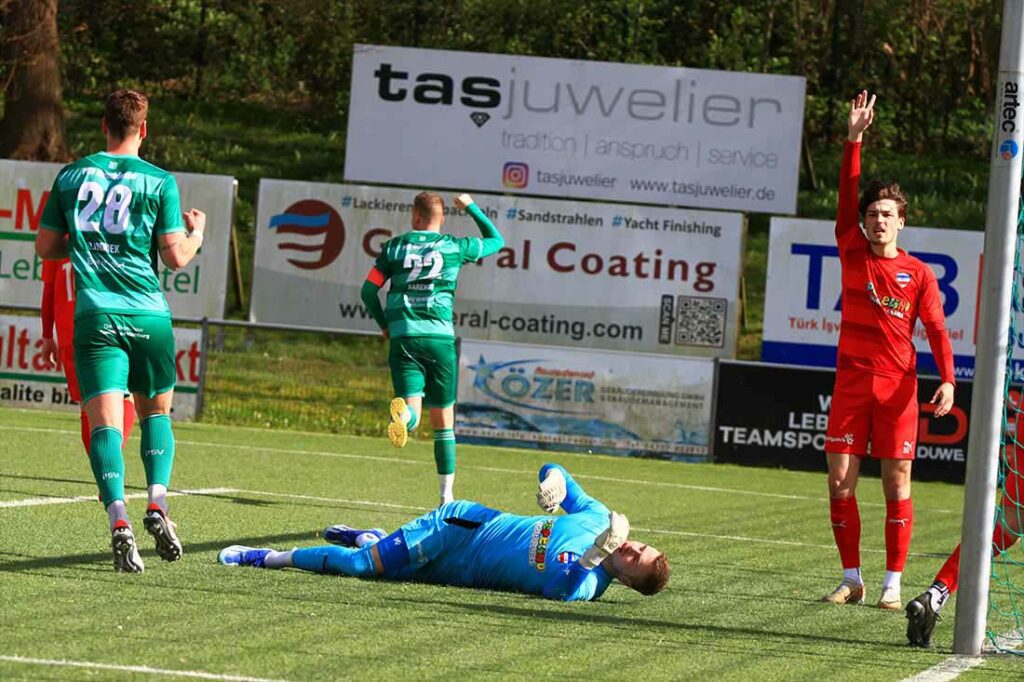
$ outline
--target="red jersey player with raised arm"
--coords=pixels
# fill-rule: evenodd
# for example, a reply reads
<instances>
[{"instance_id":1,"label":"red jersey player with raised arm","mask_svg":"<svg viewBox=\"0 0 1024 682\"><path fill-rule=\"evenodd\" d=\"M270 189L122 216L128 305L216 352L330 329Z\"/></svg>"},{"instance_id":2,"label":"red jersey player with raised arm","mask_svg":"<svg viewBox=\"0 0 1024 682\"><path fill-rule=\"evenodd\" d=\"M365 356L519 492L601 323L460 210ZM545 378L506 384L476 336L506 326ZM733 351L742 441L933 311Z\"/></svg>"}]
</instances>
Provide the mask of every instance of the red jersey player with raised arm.
<instances>
[{"instance_id":1,"label":"red jersey player with raised arm","mask_svg":"<svg viewBox=\"0 0 1024 682\"><path fill-rule=\"evenodd\" d=\"M41 353L48 369L59 364L66 378L70 398L81 405L81 394L74 362L73 334L74 330L75 293L73 273L70 258L57 261L44 259L42 272L43 290L41 302L41 321L43 342ZM131 395L126 395L124 401L123 440L127 441L135 421L134 403ZM82 441L88 456L90 442L90 427L83 405L80 413ZM56 328L56 341L54 337L54 328Z\"/></svg>"},{"instance_id":2,"label":"red jersey player with raised arm","mask_svg":"<svg viewBox=\"0 0 1024 682\"><path fill-rule=\"evenodd\" d=\"M880 609L901 609L900 580L907 556L912 531L911 468L919 425L914 328L920 318L943 381L932 397L937 418L948 413L953 404L954 380L952 349L946 329L942 302L935 275L926 264L897 247L897 238L905 223L907 199L898 185L871 181L858 201L862 134L873 122L875 97L863 91L851 100L846 144L840 175L836 233L842 270L842 309L836 376L826 437L831 524L844 570L843 580L822 601L839 604L863 602L866 593L860 571L860 518L855 495L861 459L869 454L881 460L882 483L886 504L886 572L878 605ZM861 231L858 211L865 223Z\"/></svg>"}]
</instances>

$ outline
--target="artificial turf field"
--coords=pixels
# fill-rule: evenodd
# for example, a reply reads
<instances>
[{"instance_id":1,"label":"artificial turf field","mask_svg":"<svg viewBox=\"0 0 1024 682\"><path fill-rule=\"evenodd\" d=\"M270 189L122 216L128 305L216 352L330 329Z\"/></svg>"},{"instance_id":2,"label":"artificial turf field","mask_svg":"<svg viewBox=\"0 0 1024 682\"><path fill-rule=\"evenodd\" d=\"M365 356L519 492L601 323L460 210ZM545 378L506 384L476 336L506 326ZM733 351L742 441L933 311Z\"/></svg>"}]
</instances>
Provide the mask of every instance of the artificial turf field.
<instances>
[{"instance_id":1,"label":"artificial turf field","mask_svg":"<svg viewBox=\"0 0 1024 682\"><path fill-rule=\"evenodd\" d=\"M506 449L460 446L456 495L524 514L535 514L536 469L548 460L563 463L589 492L631 519L634 538L667 551L674 572L665 592L648 598L615 584L598 603L561 604L516 594L219 566L217 550L234 543L285 548L316 543L315 531L335 521L391 529L437 503L431 443L414 442L398 451L381 439L178 423L173 489L199 491L170 499L170 511L185 545L185 557L174 565L159 561L141 525L144 499L128 499L147 568L141 576L113 573L107 525L78 436L77 414L0 409L0 679L176 679L170 671L216 679L467 678L797 679L902 680L943 662L951 655L952 617L939 622L932 651L906 646L903 615L865 606L833 607L816 601L838 582L839 566L827 518L824 477L818 474ZM906 600L924 589L954 543L959 528L962 487L935 483L916 483L915 536L902 590ZM884 567L882 498L878 480L866 479L860 489L868 602L876 600ZM1024 659L1000 654L962 675L960 679L1023 679ZM145 498L137 428L126 448L127 492Z\"/></svg>"}]
</instances>

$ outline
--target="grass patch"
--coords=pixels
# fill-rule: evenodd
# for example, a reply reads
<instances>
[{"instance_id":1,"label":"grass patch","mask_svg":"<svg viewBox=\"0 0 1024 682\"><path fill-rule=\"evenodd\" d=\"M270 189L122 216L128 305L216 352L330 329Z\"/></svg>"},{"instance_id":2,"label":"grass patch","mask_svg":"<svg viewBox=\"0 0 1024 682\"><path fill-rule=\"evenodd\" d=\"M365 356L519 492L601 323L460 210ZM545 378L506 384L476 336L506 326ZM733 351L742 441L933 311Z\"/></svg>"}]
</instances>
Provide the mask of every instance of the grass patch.
<instances>
[{"instance_id":1,"label":"grass patch","mask_svg":"<svg viewBox=\"0 0 1024 682\"><path fill-rule=\"evenodd\" d=\"M953 619L939 621L933 651L906 647L903 616L867 606L835 608L815 601L837 583L840 569L828 524L823 475L716 465L687 465L648 460L460 446L456 494L517 513L534 514L537 467L548 459L566 464L590 493L631 518L634 539L651 543L669 555L674 574L666 592L651 598L614 585L599 602L566 605L517 594L219 566L215 555L232 543L288 548L316 544L315 532L330 523L394 528L437 503L431 444L415 442L397 452L377 439L196 424L176 424L175 489L228 488L223 492L170 498L170 509L186 548L180 563L159 562L139 522L145 503L130 499L128 512L140 531L145 574L120 576L112 571L106 516L94 500L95 486L81 447L75 414L0 409L0 585L6 600L0 626L0 655L282 679L343 679L365 669L384 679L460 677L621 677L623 664L645 679L793 680L828 679L891 680L909 677L950 657ZM959 485L916 483L914 552L904 574L904 598L925 590L959 532ZM864 480L860 494L869 603L877 595L884 567L883 499L876 481ZM0 661L0 677L7 679L112 679L118 672ZM136 494L145 490L137 431L126 447L126 491ZM1001 679L1021 679L1024 660L995 656L980 669ZM82 502L39 504L79 495Z\"/></svg>"}]
</instances>

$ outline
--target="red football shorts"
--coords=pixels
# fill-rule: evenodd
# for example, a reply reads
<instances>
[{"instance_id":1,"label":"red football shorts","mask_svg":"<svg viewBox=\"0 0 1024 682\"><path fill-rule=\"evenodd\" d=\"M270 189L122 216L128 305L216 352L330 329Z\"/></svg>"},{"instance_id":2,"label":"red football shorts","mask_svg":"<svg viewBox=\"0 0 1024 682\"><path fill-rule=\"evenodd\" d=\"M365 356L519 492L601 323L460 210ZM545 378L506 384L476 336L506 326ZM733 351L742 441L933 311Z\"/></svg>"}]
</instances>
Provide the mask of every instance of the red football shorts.
<instances>
[{"instance_id":1,"label":"red football shorts","mask_svg":"<svg viewBox=\"0 0 1024 682\"><path fill-rule=\"evenodd\" d=\"M71 344L66 346L60 346L58 351L63 371L66 378L69 394L72 400L81 403L81 394L78 379L74 362L74 349Z\"/></svg>"},{"instance_id":2,"label":"red football shorts","mask_svg":"<svg viewBox=\"0 0 1024 682\"><path fill-rule=\"evenodd\" d=\"M856 369L837 372L825 441L825 452L867 456L869 443L871 456L880 459L914 459L915 455L919 420L919 407L916 376L910 375L898 377L878 375Z\"/></svg>"}]
</instances>

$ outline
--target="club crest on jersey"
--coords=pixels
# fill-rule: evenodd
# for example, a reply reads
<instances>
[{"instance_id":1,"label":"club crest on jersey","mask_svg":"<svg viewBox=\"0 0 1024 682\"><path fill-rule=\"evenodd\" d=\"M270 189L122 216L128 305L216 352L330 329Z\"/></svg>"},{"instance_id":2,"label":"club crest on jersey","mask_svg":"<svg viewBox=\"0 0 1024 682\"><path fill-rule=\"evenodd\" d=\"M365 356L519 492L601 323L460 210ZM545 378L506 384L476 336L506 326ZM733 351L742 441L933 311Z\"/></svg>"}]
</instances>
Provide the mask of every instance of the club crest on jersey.
<instances>
[{"instance_id":1,"label":"club crest on jersey","mask_svg":"<svg viewBox=\"0 0 1024 682\"><path fill-rule=\"evenodd\" d=\"M898 272L895 277L897 284L902 288L906 287L911 281L911 275L907 273L903 272Z\"/></svg>"},{"instance_id":2,"label":"club crest on jersey","mask_svg":"<svg viewBox=\"0 0 1024 682\"><path fill-rule=\"evenodd\" d=\"M576 553L572 552L562 552L557 555L557 561L562 564L570 564L575 563L579 559L580 555Z\"/></svg>"},{"instance_id":3,"label":"club crest on jersey","mask_svg":"<svg viewBox=\"0 0 1024 682\"><path fill-rule=\"evenodd\" d=\"M543 572L546 567L546 554L551 534L555 519L546 519L535 524L532 532L528 558L530 565L534 566L537 570Z\"/></svg>"}]
</instances>

